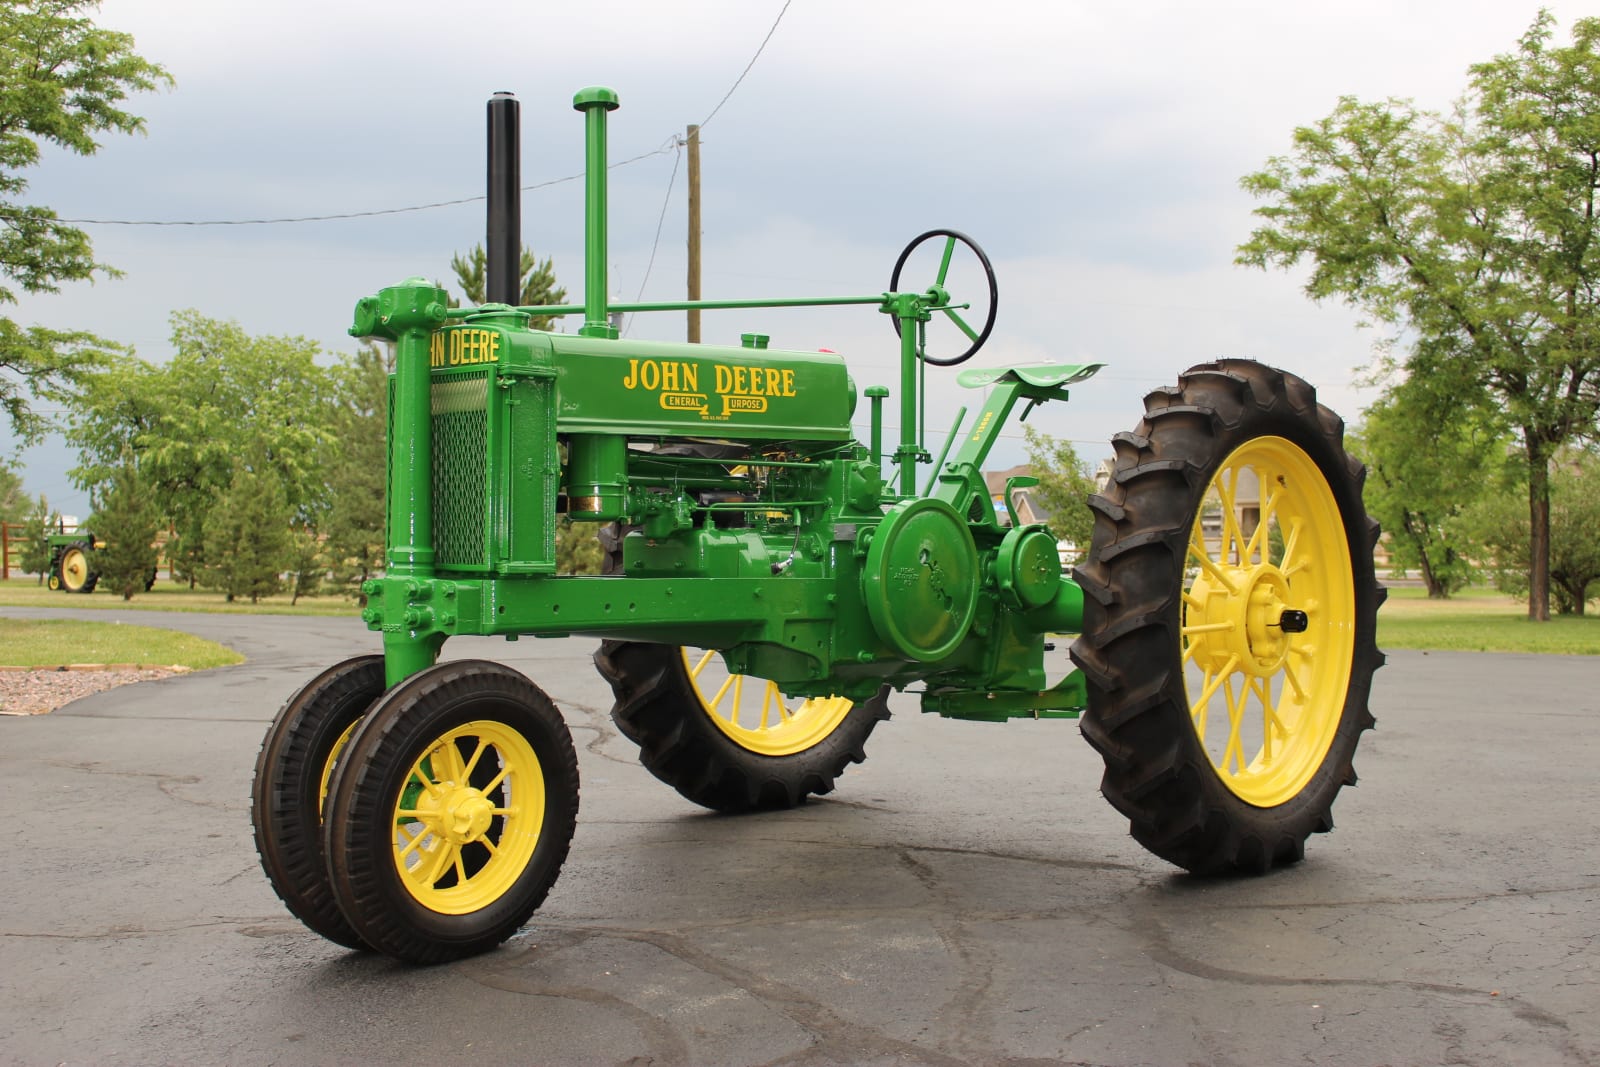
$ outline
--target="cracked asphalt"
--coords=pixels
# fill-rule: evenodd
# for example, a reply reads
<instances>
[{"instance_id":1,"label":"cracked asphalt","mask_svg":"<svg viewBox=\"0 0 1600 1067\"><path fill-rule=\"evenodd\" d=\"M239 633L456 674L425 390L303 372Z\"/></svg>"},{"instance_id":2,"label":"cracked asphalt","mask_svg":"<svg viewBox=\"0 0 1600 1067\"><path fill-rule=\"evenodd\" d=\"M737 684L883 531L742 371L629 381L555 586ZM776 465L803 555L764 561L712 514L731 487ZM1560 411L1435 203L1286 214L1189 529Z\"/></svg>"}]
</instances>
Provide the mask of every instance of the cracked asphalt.
<instances>
[{"instance_id":1,"label":"cracked asphalt","mask_svg":"<svg viewBox=\"0 0 1600 1067\"><path fill-rule=\"evenodd\" d=\"M958 723L922 716L904 695L835 793L789 813L726 818L702 812L648 775L610 723L608 691L590 666L591 641L455 639L446 655L496 658L524 671L562 707L579 749L584 789L576 837L562 878L530 925L497 953L424 970L340 949L303 929L272 895L254 855L247 797L257 746L279 703L316 670L375 644L355 620L4 609L0 616L114 618L196 632L245 652L245 665L97 693L44 717L0 719L0 806L7 832L0 874L0 1063L307 1063L356 1062L616 1064L1600 1064L1600 659L1394 652L1375 689L1378 725L1357 754L1362 781L1336 804L1337 831L1312 839L1305 864L1258 880L1197 881L1143 852L1098 793L1099 761L1070 722Z\"/></svg>"}]
</instances>

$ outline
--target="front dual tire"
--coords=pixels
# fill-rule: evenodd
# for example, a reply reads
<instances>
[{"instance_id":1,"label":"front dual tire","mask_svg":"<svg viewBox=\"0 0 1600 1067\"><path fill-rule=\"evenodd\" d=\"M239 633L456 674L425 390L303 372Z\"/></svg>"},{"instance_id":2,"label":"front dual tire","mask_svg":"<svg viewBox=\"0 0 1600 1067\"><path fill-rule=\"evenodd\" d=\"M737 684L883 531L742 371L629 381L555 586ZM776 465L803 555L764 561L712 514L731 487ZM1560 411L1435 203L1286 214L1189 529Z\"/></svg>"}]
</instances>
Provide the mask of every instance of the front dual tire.
<instances>
[{"instance_id":1,"label":"front dual tire","mask_svg":"<svg viewBox=\"0 0 1600 1067\"><path fill-rule=\"evenodd\" d=\"M575 826L578 798L577 760L566 726L549 698L521 674L495 663L455 660L426 669L384 693L381 655L347 661L313 680L280 713L259 757L253 808L262 863L278 895L309 928L347 947L374 949L407 962L432 965L487 951L511 936L541 904L561 871Z\"/></svg>"}]
</instances>

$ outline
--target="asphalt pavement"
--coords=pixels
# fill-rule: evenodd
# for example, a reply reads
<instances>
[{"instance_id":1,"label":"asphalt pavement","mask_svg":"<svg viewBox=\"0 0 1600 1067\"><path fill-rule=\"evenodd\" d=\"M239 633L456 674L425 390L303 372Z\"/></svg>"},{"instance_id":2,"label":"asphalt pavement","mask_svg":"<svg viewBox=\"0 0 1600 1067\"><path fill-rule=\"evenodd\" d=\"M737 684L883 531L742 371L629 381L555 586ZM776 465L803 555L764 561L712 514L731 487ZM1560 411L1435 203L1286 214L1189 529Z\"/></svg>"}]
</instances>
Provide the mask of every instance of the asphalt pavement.
<instances>
[{"instance_id":1,"label":"asphalt pavement","mask_svg":"<svg viewBox=\"0 0 1600 1067\"><path fill-rule=\"evenodd\" d=\"M904 695L834 793L787 813L724 818L701 811L650 776L609 721L609 691L590 666L593 641L455 639L446 655L495 658L525 672L561 706L579 749L583 792L577 832L562 878L528 927L498 951L453 965L420 969L339 948L306 931L276 900L256 860L249 817L250 773L263 732L283 699L321 667L376 646L356 620L0 608L6 617L75 617L173 627L227 643L250 657L242 666L117 688L39 717L0 719L0 1063L1015 1064L1600 1064L1600 658L1394 652L1374 689L1378 726L1357 753L1361 782L1336 804L1337 831L1311 840L1306 863L1259 879L1194 880L1144 852L1098 793L1099 761L1071 722L962 723L927 717Z\"/></svg>"}]
</instances>

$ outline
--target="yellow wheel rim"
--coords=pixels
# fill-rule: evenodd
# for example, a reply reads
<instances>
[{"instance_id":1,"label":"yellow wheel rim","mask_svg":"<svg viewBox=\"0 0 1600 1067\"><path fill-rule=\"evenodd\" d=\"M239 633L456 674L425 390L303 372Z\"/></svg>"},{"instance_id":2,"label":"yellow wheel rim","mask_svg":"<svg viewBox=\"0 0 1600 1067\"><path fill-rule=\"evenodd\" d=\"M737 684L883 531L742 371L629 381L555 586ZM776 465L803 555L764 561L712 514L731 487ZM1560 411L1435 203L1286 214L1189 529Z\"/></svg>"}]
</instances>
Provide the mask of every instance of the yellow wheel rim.
<instances>
[{"instance_id":1,"label":"yellow wheel rim","mask_svg":"<svg viewBox=\"0 0 1600 1067\"><path fill-rule=\"evenodd\" d=\"M68 590L75 591L82 588L87 581L88 567L86 555L81 549L74 548L68 550L62 557L61 571L64 585Z\"/></svg>"},{"instance_id":2,"label":"yellow wheel rim","mask_svg":"<svg viewBox=\"0 0 1600 1067\"><path fill-rule=\"evenodd\" d=\"M509 892L533 856L543 822L545 803L544 777L537 756L521 733L497 721L476 721L454 728L434 741L412 767L394 809L394 862L403 887L423 906L438 913L457 915L477 912Z\"/></svg>"},{"instance_id":3,"label":"yellow wheel rim","mask_svg":"<svg viewBox=\"0 0 1600 1067\"><path fill-rule=\"evenodd\" d=\"M703 710L718 729L741 747L758 755L778 757L802 752L828 737L844 720L854 705L849 699L835 696L787 700L773 681L728 673L716 651L685 647L682 651L688 676Z\"/></svg>"},{"instance_id":4,"label":"yellow wheel rim","mask_svg":"<svg viewBox=\"0 0 1600 1067\"><path fill-rule=\"evenodd\" d=\"M1259 437L1228 455L1212 480L1192 528L1188 549L1181 644L1191 723L1219 778L1241 799L1263 808L1283 804L1307 786L1320 768L1336 734L1344 707L1354 651L1354 581L1350 551L1338 505L1322 472L1304 451L1285 438Z\"/></svg>"},{"instance_id":5,"label":"yellow wheel rim","mask_svg":"<svg viewBox=\"0 0 1600 1067\"><path fill-rule=\"evenodd\" d=\"M362 720L357 719L344 729L334 743L325 762L321 773L318 802L319 822L325 810L329 786L338 756L351 739Z\"/></svg>"}]
</instances>

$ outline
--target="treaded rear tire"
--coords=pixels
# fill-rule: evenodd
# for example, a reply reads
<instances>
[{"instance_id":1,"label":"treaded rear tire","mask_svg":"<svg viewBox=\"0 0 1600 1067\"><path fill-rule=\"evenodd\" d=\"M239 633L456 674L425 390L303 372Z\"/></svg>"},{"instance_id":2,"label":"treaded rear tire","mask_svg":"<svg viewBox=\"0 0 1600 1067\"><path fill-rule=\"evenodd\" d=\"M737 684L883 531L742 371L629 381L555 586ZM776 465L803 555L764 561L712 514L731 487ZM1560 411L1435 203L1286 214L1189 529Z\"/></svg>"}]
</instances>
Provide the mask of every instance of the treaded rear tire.
<instances>
[{"instance_id":1,"label":"treaded rear tire","mask_svg":"<svg viewBox=\"0 0 1600 1067\"><path fill-rule=\"evenodd\" d=\"M1374 642L1377 609L1386 594L1374 578L1372 553L1379 531L1360 502L1365 468L1343 448L1343 422L1316 401L1314 388L1298 377L1248 361L1228 360L1196 366L1180 377L1180 384L1146 396L1146 416L1132 433L1117 434L1115 470L1105 492L1090 499L1096 522L1088 558L1075 575L1085 594L1084 630L1071 655L1086 677L1089 701L1081 731L1104 758L1103 794L1129 820L1132 835L1151 852L1197 874L1258 873L1301 860L1308 835L1332 829L1331 805L1340 789L1357 781L1352 759L1361 733L1375 724L1368 707L1372 674L1384 661ZM1312 761L1293 795L1269 806L1246 802L1207 751L1191 714L1184 674L1185 597L1191 538L1208 486L1230 455L1256 441L1282 438L1312 462L1337 506L1352 582L1353 636L1343 705L1304 714L1335 724L1324 754Z\"/></svg>"},{"instance_id":2,"label":"treaded rear tire","mask_svg":"<svg viewBox=\"0 0 1600 1067\"><path fill-rule=\"evenodd\" d=\"M831 732L810 747L791 755L773 756L756 753L739 745L713 723L687 673L681 646L605 640L593 658L600 673L611 685L617 700L611 716L621 732L640 746L640 761L652 774L695 804L725 813L789 809L803 803L808 795L827 795L847 766L865 761L864 745L879 721L889 718L886 687L869 700L857 702Z\"/></svg>"}]
</instances>

